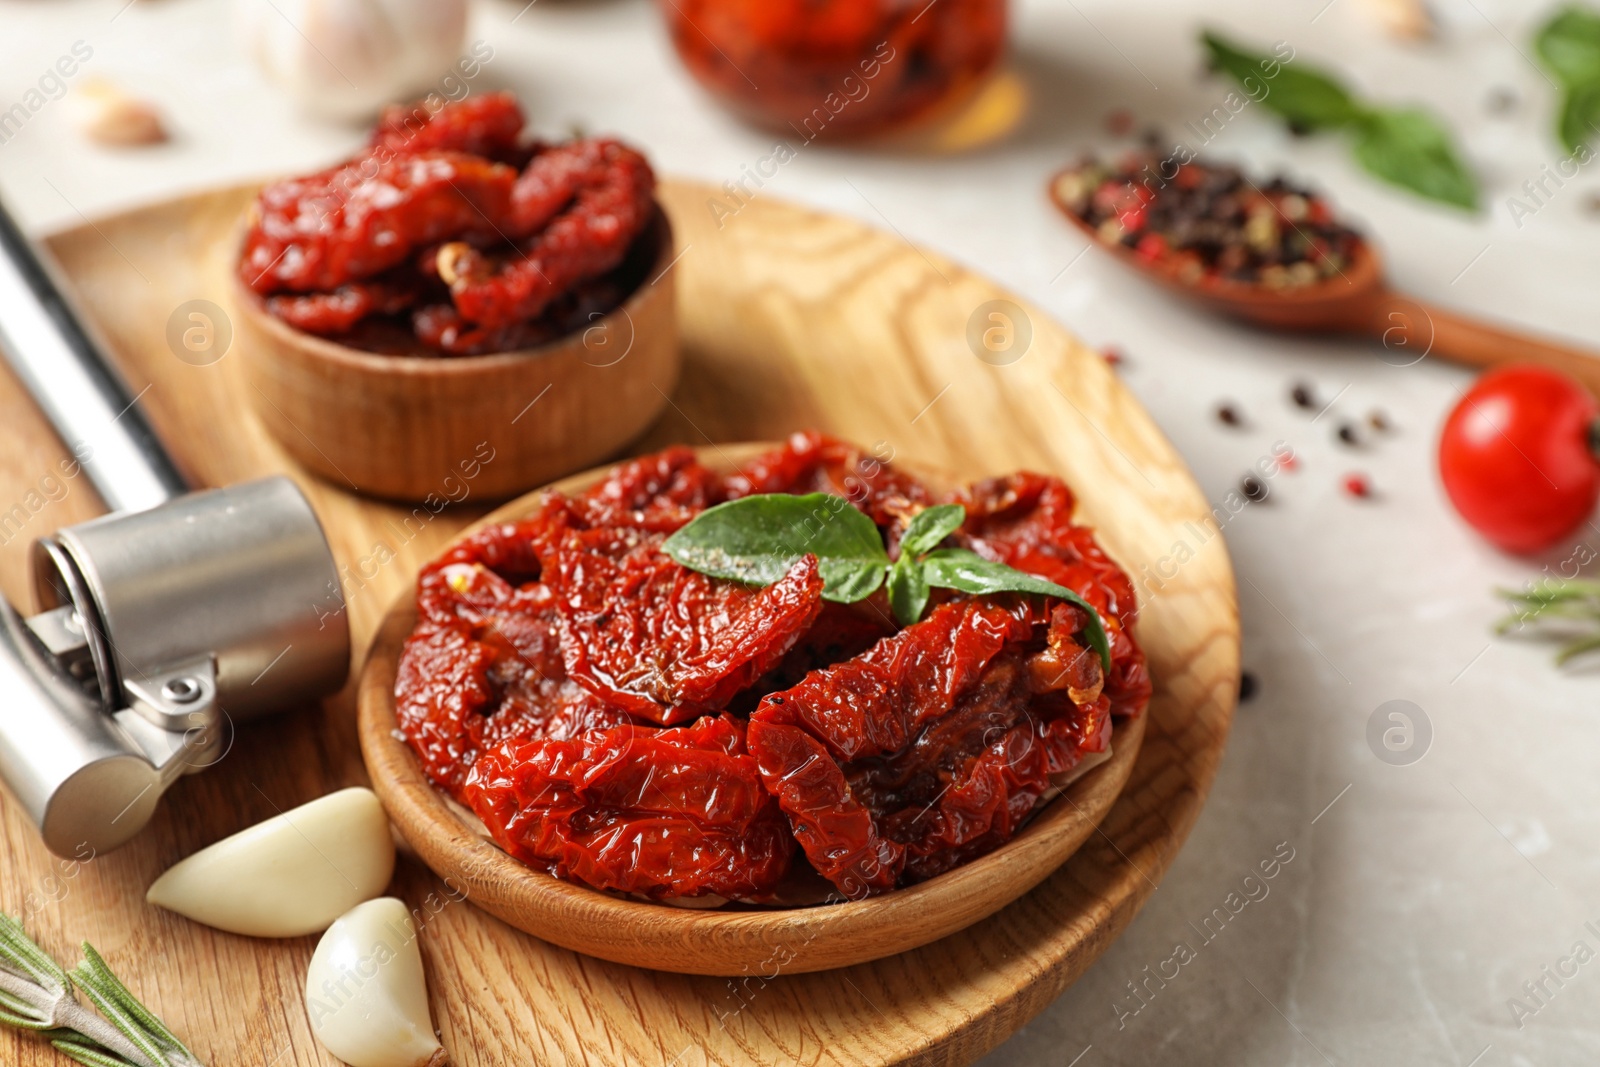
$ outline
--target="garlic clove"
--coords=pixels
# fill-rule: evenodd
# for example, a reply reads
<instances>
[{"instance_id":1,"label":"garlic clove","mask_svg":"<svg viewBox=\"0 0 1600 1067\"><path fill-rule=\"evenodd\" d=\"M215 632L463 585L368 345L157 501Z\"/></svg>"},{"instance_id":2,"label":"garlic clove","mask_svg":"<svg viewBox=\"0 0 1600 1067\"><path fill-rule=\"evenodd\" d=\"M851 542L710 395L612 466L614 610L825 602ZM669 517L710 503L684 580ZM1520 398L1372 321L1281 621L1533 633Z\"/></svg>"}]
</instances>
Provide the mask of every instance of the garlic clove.
<instances>
[{"instance_id":1,"label":"garlic clove","mask_svg":"<svg viewBox=\"0 0 1600 1067\"><path fill-rule=\"evenodd\" d=\"M314 1035L328 1052L353 1067L436 1067L449 1062L431 1026L425 978L415 928L404 902L391 897L364 902L334 922L319 942L307 970L306 1005Z\"/></svg>"},{"instance_id":2,"label":"garlic clove","mask_svg":"<svg viewBox=\"0 0 1600 1067\"><path fill-rule=\"evenodd\" d=\"M1375 18L1390 36L1403 40L1418 41L1432 38L1437 34L1433 16L1424 0L1366 0L1366 6L1371 16Z\"/></svg>"},{"instance_id":3,"label":"garlic clove","mask_svg":"<svg viewBox=\"0 0 1600 1067\"><path fill-rule=\"evenodd\" d=\"M374 792L364 788L346 788L269 819L199 851L170 868L149 889L146 901L213 927L235 933L261 937L292 937L320 931L354 906L381 894L392 877L396 855L386 814Z\"/></svg>"},{"instance_id":4,"label":"garlic clove","mask_svg":"<svg viewBox=\"0 0 1600 1067\"><path fill-rule=\"evenodd\" d=\"M91 79L76 87L69 98L68 104L74 123L87 138L99 144L122 147L155 144L169 139L159 112L149 103L131 96L115 85L103 79Z\"/></svg>"}]
</instances>

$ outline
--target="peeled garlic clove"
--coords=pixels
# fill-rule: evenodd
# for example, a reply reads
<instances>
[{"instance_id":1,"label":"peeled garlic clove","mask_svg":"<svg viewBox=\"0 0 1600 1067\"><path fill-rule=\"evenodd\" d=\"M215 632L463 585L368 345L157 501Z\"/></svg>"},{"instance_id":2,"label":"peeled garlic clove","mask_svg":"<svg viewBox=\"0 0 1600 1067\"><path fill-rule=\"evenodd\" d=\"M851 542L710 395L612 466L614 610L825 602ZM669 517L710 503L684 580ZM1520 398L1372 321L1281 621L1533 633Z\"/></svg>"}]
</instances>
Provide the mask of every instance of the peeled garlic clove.
<instances>
[{"instance_id":1,"label":"peeled garlic clove","mask_svg":"<svg viewBox=\"0 0 1600 1067\"><path fill-rule=\"evenodd\" d=\"M1435 35L1434 19L1424 0L1365 0L1368 11L1392 37L1407 40L1423 40L1431 38Z\"/></svg>"},{"instance_id":2,"label":"peeled garlic clove","mask_svg":"<svg viewBox=\"0 0 1600 1067\"><path fill-rule=\"evenodd\" d=\"M354 906L380 895L392 877L395 855L387 817L375 793L364 788L349 787L269 819L199 851L169 869L149 889L146 901L213 927L235 933L261 937L292 937L320 931Z\"/></svg>"},{"instance_id":3,"label":"peeled garlic clove","mask_svg":"<svg viewBox=\"0 0 1600 1067\"><path fill-rule=\"evenodd\" d=\"M129 95L115 85L102 79L92 79L75 88L68 103L73 120L83 134L96 143L115 146L132 146L159 143L169 138L158 111L150 104Z\"/></svg>"},{"instance_id":4,"label":"peeled garlic clove","mask_svg":"<svg viewBox=\"0 0 1600 1067\"><path fill-rule=\"evenodd\" d=\"M353 1067L436 1067L448 1062L431 1026L422 960L411 916L402 900L383 898L361 904L334 922L319 942L307 971L306 1002L313 1033L328 1052Z\"/></svg>"}]
</instances>

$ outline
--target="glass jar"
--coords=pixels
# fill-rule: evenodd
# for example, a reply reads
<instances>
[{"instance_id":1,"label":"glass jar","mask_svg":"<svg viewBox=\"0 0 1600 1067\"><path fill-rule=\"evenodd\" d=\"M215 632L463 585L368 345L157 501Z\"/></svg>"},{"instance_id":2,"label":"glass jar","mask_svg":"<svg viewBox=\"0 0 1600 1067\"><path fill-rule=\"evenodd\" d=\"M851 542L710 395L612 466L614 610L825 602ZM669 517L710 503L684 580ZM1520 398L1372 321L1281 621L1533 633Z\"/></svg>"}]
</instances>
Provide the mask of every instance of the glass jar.
<instances>
[{"instance_id":1,"label":"glass jar","mask_svg":"<svg viewBox=\"0 0 1600 1067\"><path fill-rule=\"evenodd\" d=\"M993 71L1003 52L1006 27L1006 0L661 0L660 6L678 54L697 80L723 103L753 122L794 132L806 140L881 131L904 124L968 94Z\"/></svg>"}]
</instances>

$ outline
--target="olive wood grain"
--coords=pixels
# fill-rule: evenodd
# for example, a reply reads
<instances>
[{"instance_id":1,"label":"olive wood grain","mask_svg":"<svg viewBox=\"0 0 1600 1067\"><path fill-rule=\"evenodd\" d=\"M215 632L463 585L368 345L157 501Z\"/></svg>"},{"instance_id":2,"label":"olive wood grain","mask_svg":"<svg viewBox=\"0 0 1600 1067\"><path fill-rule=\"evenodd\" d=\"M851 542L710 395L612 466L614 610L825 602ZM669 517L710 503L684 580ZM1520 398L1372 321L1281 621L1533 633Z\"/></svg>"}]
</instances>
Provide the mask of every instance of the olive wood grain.
<instances>
[{"instance_id":1,"label":"olive wood grain","mask_svg":"<svg viewBox=\"0 0 1600 1067\"><path fill-rule=\"evenodd\" d=\"M1157 684L1141 752L1121 797L1084 846L1033 891L966 930L898 956L836 971L727 979L679 976L596 960L522 934L466 902L414 858L403 859L391 890L420 911L420 939L436 1022L457 1065L523 1065L962 1064L992 1048L1061 993L1124 928L1160 880L1195 821L1221 757L1238 689L1238 625L1231 567L1205 501L1178 456L1100 358L1043 315L981 277L861 223L761 198L717 224L711 187L667 181L661 198L676 227L684 373L661 420L628 450L777 437L810 425L970 478L1030 467L1066 476L1109 550L1132 570L1146 604L1138 626ZM353 687L336 700L242 727L222 763L173 787L149 828L127 848L70 869L48 855L10 797L0 795L0 903L66 961L87 938L208 1064L337 1067L311 1037L302 986L315 938L264 942L221 933L144 905L145 887L172 862L248 824L366 777L358 748ZM251 188L197 194L70 230L49 242L119 352L130 384L189 471L213 485L286 470L307 489L344 570L350 620L362 649L418 567L485 510L467 480L464 505L433 514L358 497L295 466L253 414L237 351L206 367L180 361L165 341L173 310L195 298L226 305L233 240ZM0 585L25 603L27 540L98 511L85 481L59 477L64 451L11 377L0 370L0 413L9 437L0 465L0 515L24 507L0 548ZM990 300L1012 300L1032 322L1032 343L1013 362L977 360L966 333L975 311ZM0 1063L47 1067L59 1056L30 1036L0 1030ZM1145 579L1158 559L1166 581Z\"/></svg>"},{"instance_id":2,"label":"olive wood grain","mask_svg":"<svg viewBox=\"0 0 1600 1067\"><path fill-rule=\"evenodd\" d=\"M465 892L471 901L517 928L573 950L617 962L687 974L741 976L780 965L785 974L798 974L853 965L914 949L984 919L1037 885L1080 847L1114 803L1135 764L1146 717L1115 725L1111 759L1090 771L1042 809L1017 838L992 853L920 885L874 897L826 906L751 910L700 910L623 898L565 882L521 864L462 821L430 785L413 750L398 737L394 692L399 656L417 620L413 596L404 591L378 631L359 685L360 742L374 786L400 832L434 871ZM770 443L702 447L700 461L727 474L774 445ZM479 526L522 518L538 509L537 492L492 513ZM602 467L550 487L570 495L586 489L606 472ZM948 480L902 463L934 487L949 489Z\"/></svg>"}]
</instances>

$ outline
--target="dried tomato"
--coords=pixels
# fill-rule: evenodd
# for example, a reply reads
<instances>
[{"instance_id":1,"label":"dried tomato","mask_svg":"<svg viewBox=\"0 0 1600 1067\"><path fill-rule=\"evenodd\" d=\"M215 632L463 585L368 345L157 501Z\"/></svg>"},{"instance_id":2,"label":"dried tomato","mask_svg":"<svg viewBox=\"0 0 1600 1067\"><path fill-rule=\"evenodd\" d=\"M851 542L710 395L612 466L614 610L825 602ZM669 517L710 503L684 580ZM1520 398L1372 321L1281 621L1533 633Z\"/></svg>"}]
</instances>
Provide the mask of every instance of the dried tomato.
<instances>
[{"instance_id":1,"label":"dried tomato","mask_svg":"<svg viewBox=\"0 0 1600 1067\"><path fill-rule=\"evenodd\" d=\"M418 300L417 286L400 283L373 281L348 283L330 292L280 294L269 297L266 302L267 310L297 329L324 336L347 333L361 320L371 315L396 314L409 308Z\"/></svg>"},{"instance_id":2,"label":"dried tomato","mask_svg":"<svg viewBox=\"0 0 1600 1067\"><path fill-rule=\"evenodd\" d=\"M1073 495L1057 480L1027 473L974 485L956 496L969 510L959 543L1074 587L1102 613L1111 639L1111 670L1079 642L1088 615L1069 603L1011 595L972 598L939 589L924 620L898 630L879 595L854 605L823 603L815 558L805 557L778 583L759 590L688 571L660 552L661 541L708 506L748 493L833 491L855 500L893 536L908 518L939 497L877 458L817 434L803 434L723 479L678 447L624 464L575 498L548 493L532 516L473 533L424 570L417 589L418 625L403 655L396 691L401 727L438 785L472 805L505 848L526 861L594 886L663 897L706 894L758 901L772 895L799 844L811 865L849 897L935 876L1009 841L1061 776L1107 746L1113 715L1137 713L1149 698L1149 674L1126 626L1135 609L1131 583L1073 517Z\"/></svg>"},{"instance_id":3,"label":"dried tomato","mask_svg":"<svg viewBox=\"0 0 1600 1067\"><path fill-rule=\"evenodd\" d=\"M887 462L860 449L814 431L793 433L783 447L749 460L727 479L727 494L730 499L756 494L824 492L843 497L872 518L880 527L891 528L937 500L919 481L889 466Z\"/></svg>"},{"instance_id":4,"label":"dried tomato","mask_svg":"<svg viewBox=\"0 0 1600 1067\"><path fill-rule=\"evenodd\" d=\"M562 527L565 515L562 501L551 500L541 518L487 528L458 545L422 572L418 593L419 625L403 651L396 682L397 719L433 781L457 797L471 765L482 753L507 741L546 736L566 737L634 721L624 710L602 700L566 677L559 644L555 606L550 590L537 580L539 566L533 549Z\"/></svg>"},{"instance_id":5,"label":"dried tomato","mask_svg":"<svg viewBox=\"0 0 1600 1067\"><path fill-rule=\"evenodd\" d=\"M263 294L284 290L303 292L325 291L368 278L405 262L414 249L452 236L494 237L497 220L507 217L517 176L512 168L474 156L452 152L427 152L381 158L368 156L307 179L292 179L271 185L259 196L245 240L239 273L248 285Z\"/></svg>"},{"instance_id":6,"label":"dried tomato","mask_svg":"<svg viewBox=\"0 0 1600 1067\"><path fill-rule=\"evenodd\" d=\"M620 465L574 501L571 510L590 526L625 526L662 533L673 533L700 511L724 499L720 476L700 464L692 449L676 446Z\"/></svg>"},{"instance_id":7,"label":"dried tomato","mask_svg":"<svg viewBox=\"0 0 1600 1067\"><path fill-rule=\"evenodd\" d=\"M894 887L906 875L925 878L1008 839L1049 785L1050 776L1075 766L1085 743L1104 747L1104 734L1087 723L1099 705L1098 662L1088 654L1069 657L1076 663L1092 663L1084 707L1056 696L1079 676L1060 670L1045 682L1052 698L1040 700L1040 672L1031 667L1029 656L1052 650L1041 637L1046 625L1029 603L1015 598L983 598L945 603L923 619L851 660L813 673L788 691L767 696L751 718L748 745L813 866L851 898ZM1051 614L1050 630L1073 624L1068 613Z\"/></svg>"},{"instance_id":8,"label":"dried tomato","mask_svg":"<svg viewBox=\"0 0 1600 1067\"><path fill-rule=\"evenodd\" d=\"M1131 579L1099 546L1092 529L1074 522L1075 496L1060 479L1028 472L1024 472L972 484L954 497L967 508L967 520L957 538L980 554L1071 588L1092 604L1104 619L1111 644L1112 668L1105 682L1114 713L1125 716L1138 714L1147 704L1153 690L1144 655L1128 629L1137 615L1137 603Z\"/></svg>"},{"instance_id":9,"label":"dried tomato","mask_svg":"<svg viewBox=\"0 0 1600 1067\"><path fill-rule=\"evenodd\" d=\"M466 243L451 244L440 250L437 269L450 286L455 306L465 320L492 328L539 316L552 301L578 284L617 267L653 216L654 174L641 154L612 140L595 140L557 147L534 157L513 192L513 209L507 227L511 235L534 234L509 253L490 253Z\"/></svg>"},{"instance_id":10,"label":"dried tomato","mask_svg":"<svg viewBox=\"0 0 1600 1067\"><path fill-rule=\"evenodd\" d=\"M508 163L516 159L525 117L514 95L507 91L472 96L431 111L425 104L390 105L382 111L369 142L370 147L377 152L408 154L442 150L468 153Z\"/></svg>"},{"instance_id":11,"label":"dried tomato","mask_svg":"<svg viewBox=\"0 0 1600 1067\"><path fill-rule=\"evenodd\" d=\"M850 659L864 652L897 629L888 606L881 594L869 600L849 605L825 601L816 620L772 670L730 705L731 710L744 714L754 711L762 696L795 686L814 670Z\"/></svg>"},{"instance_id":12,"label":"dried tomato","mask_svg":"<svg viewBox=\"0 0 1600 1067\"><path fill-rule=\"evenodd\" d=\"M464 791L469 803L506 850L523 861L599 888L665 898L713 893L731 899L759 899L775 891L792 861L794 842L751 757L744 754L743 728L735 719L713 715L686 727L659 730L637 726L593 731L571 740L546 740L505 747L482 758L474 768Z\"/></svg>"},{"instance_id":13,"label":"dried tomato","mask_svg":"<svg viewBox=\"0 0 1600 1067\"><path fill-rule=\"evenodd\" d=\"M779 582L760 590L687 570L660 551L660 536L636 530L603 527L569 534L553 555L545 578L555 593L567 674L602 699L648 721L671 725L721 708L778 663L814 621L821 608L822 581L815 556L804 556Z\"/></svg>"},{"instance_id":14,"label":"dried tomato","mask_svg":"<svg viewBox=\"0 0 1600 1067\"><path fill-rule=\"evenodd\" d=\"M238 266L240 279L262 296L289 293L268 302L267 309L297 328L381 353L468 355L530 348L569 334L617 308L647 277L657 251L644 236L655 215L653 172L642 154L611 139L581 139L555 146L522 141L523 115L512 95L496 92L432 108L419 103L385 110L364 152L339 167L267 185L253 207Z\"/></svg>"}]
</instances>

